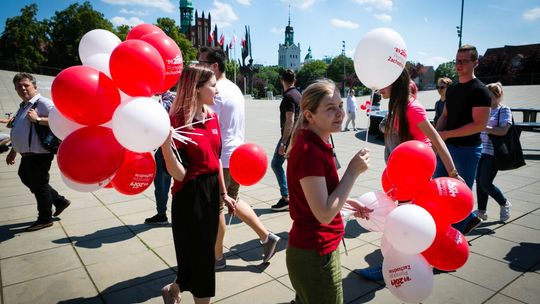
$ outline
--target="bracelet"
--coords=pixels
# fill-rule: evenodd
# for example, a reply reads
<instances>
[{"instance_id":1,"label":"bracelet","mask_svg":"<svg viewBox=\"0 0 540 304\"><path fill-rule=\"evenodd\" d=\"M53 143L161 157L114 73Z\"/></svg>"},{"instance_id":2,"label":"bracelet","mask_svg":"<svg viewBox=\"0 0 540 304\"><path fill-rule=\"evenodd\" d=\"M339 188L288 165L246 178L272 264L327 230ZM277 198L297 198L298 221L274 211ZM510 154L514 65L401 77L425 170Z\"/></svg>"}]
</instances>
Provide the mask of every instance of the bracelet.
<instances>
[{"instance_id":1,"label":"bracelet","mask_svg":"<svg viewBox=\"0 0 540 304\"><path fill-rule=\"evenodd\" d=\"M459 174L457 170L458 169L455 169L448 173L448 176L454 178L458 176L459 176Z\"/></svg>"},{"instance_id":2,"label":"bracelet","mask_svg":"<svg viewBox=\"0 0 540 304\"><path fill-rule=\"evenodd\" d=\"M220 193L220 197L221 196L227 195L227 192L222 192L224 193Z\"/></svg>"}]
</instances>

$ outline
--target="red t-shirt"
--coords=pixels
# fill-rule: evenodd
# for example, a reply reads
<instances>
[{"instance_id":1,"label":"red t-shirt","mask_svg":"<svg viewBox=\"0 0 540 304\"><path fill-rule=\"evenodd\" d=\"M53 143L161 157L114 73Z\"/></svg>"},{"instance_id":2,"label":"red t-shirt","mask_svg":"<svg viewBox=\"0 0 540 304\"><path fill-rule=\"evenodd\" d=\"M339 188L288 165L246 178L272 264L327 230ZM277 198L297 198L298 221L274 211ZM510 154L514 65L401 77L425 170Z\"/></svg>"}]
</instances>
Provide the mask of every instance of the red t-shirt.
<instances>
[{"instance_id":1,"label":"red t-shirt","mask_svg":"<svg viewBox=\"0 0 540 304\"><path fill-rule=\"evenodd\" d=\"M423 142L431 146L431 143L429 139L418 126L419 123L427 119L427 115L426 111L424 107L418 100L414 99L408 103L406 110L406 114L407 120L409 124L409 131L411 135L413 140L418 140ZM395 131L399 130L399 123L397 118L395 121Z\"/></svg>"},{"instance_id":2,"label":"red t-shirt","mask_svg":"<svg viewBox=\"0 0 540 304\"><path fill-rule=\"evenodd\" d=\"M173 196L179 190L188 182L201 175L205 174L218 173L221 147L221 136L218 119L216 114L208 111L207 118L212 118L204 122L193 125L193 131L186 128L181 130L202 135L185 134L181 134L191 139L198 144L189 143L185 144L179 141L173 140L179 152L182 151L183 161L187 162L186 171L187 171L183 181L174 180L172 191ZM184 125L183 119L177 116L171 116L171 125L176 128Z\"/></svg>"},{"instance_id":3,"label":"red t-shirt","mask_svg":"<svg viewBox=\"0 0 540 304\"><path fill-rule=\"evenodd\" d=\"M323 141L320 137L311 131L307 130L301 130L292 149L288 160L287 171L287 180L289 188L289 210L293 223L292 229L289 233L289 245L299 248L306 249L313 249L319 252L320 255L325 255L337 249L344 233L344 227L340 212L337 214L330 224L323 224L318 221L311 210L309 206L300 183L301 179L308 176L321 176L325 177L328 194L332 193L339 183L339 179L333 155L331 146Z\"/></svg>"}]
</instances>

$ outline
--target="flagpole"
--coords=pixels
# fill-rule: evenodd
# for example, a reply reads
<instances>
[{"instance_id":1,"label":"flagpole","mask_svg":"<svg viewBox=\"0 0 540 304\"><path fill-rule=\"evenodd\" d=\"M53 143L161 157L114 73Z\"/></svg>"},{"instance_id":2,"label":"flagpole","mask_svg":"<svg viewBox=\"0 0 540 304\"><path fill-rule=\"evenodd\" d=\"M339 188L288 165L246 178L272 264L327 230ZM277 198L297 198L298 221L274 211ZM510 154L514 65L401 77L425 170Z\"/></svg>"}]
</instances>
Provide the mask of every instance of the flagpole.
<instances>
[{"instance_id":1,"label":"flagpole","mask_svg":"<svg viewBox=\"0 0 540 304\"><path fill-rule=\"evenodd\" d=\"M236 42L235 36L236 38L235 32L234 30L233 35L234 42L233 45L233 56L234 72L234 82L236 85L236 44L235 46Z\"/></svg>"}]
</instances>

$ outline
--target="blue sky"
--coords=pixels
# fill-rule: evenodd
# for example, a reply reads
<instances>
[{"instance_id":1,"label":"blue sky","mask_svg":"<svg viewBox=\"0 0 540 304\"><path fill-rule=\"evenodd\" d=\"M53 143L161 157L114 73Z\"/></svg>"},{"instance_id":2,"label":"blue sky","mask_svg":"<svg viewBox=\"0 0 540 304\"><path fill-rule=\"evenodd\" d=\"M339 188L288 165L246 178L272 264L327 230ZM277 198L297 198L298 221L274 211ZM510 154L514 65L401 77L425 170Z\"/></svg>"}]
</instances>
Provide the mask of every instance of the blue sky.
<instances>
[{"instance_id":1,"label":"blue sky","mask_svg":"<svg viewBox=\"0 0 540 304\"><path fill-rule=\"evenodd\" d=\"M238 38L244 34L244 25L250 25L254 62L266 65L276 65L278 60L278 44L284 42L284 28L287 24L290 4L291 8L291 23L295 31L295 42L301 44L303 58L310 46L314 59L321 59L326 56L334 57L341 53L342 41L346 42L347 55L352 57L356 45L366 32L378 27L389 27L400 33L406 42L410 60L436 66L454 58L458 42L456 27L460 21L461 0L438 1L426 0L204 0L193 0L193 6L199 12L211 13L213 21L225 35L227 43L234 32ZM465 0L462 44L469 43L477 46L481 55L488 48L512 45L540 43L540 2L533 0ZM179 24L178 0L91 0L92 5L116 25L122 24L153 23L159 17L171 17ZM21 8L30 3L37 3L39 8L38 19L53 17L55 11L60 10L77 1L63 0L43 0L39 1L19 0L3 1L0 16L0 31L4 31L5 19L19 14Z\"/></svg>"}]
</instances>

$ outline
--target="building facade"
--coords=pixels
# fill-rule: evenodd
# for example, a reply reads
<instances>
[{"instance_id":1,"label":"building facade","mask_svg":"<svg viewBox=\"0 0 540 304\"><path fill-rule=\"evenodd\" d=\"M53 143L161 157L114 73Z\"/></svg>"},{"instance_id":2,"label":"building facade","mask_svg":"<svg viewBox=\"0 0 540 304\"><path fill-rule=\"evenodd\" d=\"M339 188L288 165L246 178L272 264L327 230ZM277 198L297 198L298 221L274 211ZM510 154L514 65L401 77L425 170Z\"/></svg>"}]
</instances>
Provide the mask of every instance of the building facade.
<instances>
[{"instance_id":1,"label":"building facade","mask_svg":"<svg viewBox=\"0 0 540 304\"><path fill-rule=\"evenodd\" d=\"M300 43L296 44L294 42L294 30L290 23L290 15L289 17L288 25L285 29L285 40L283 44L279 44L278 57L278 65L284 68L288 69L297 70L300 68L301 56L301 52Z\"/></svg>"}]
</instances>

